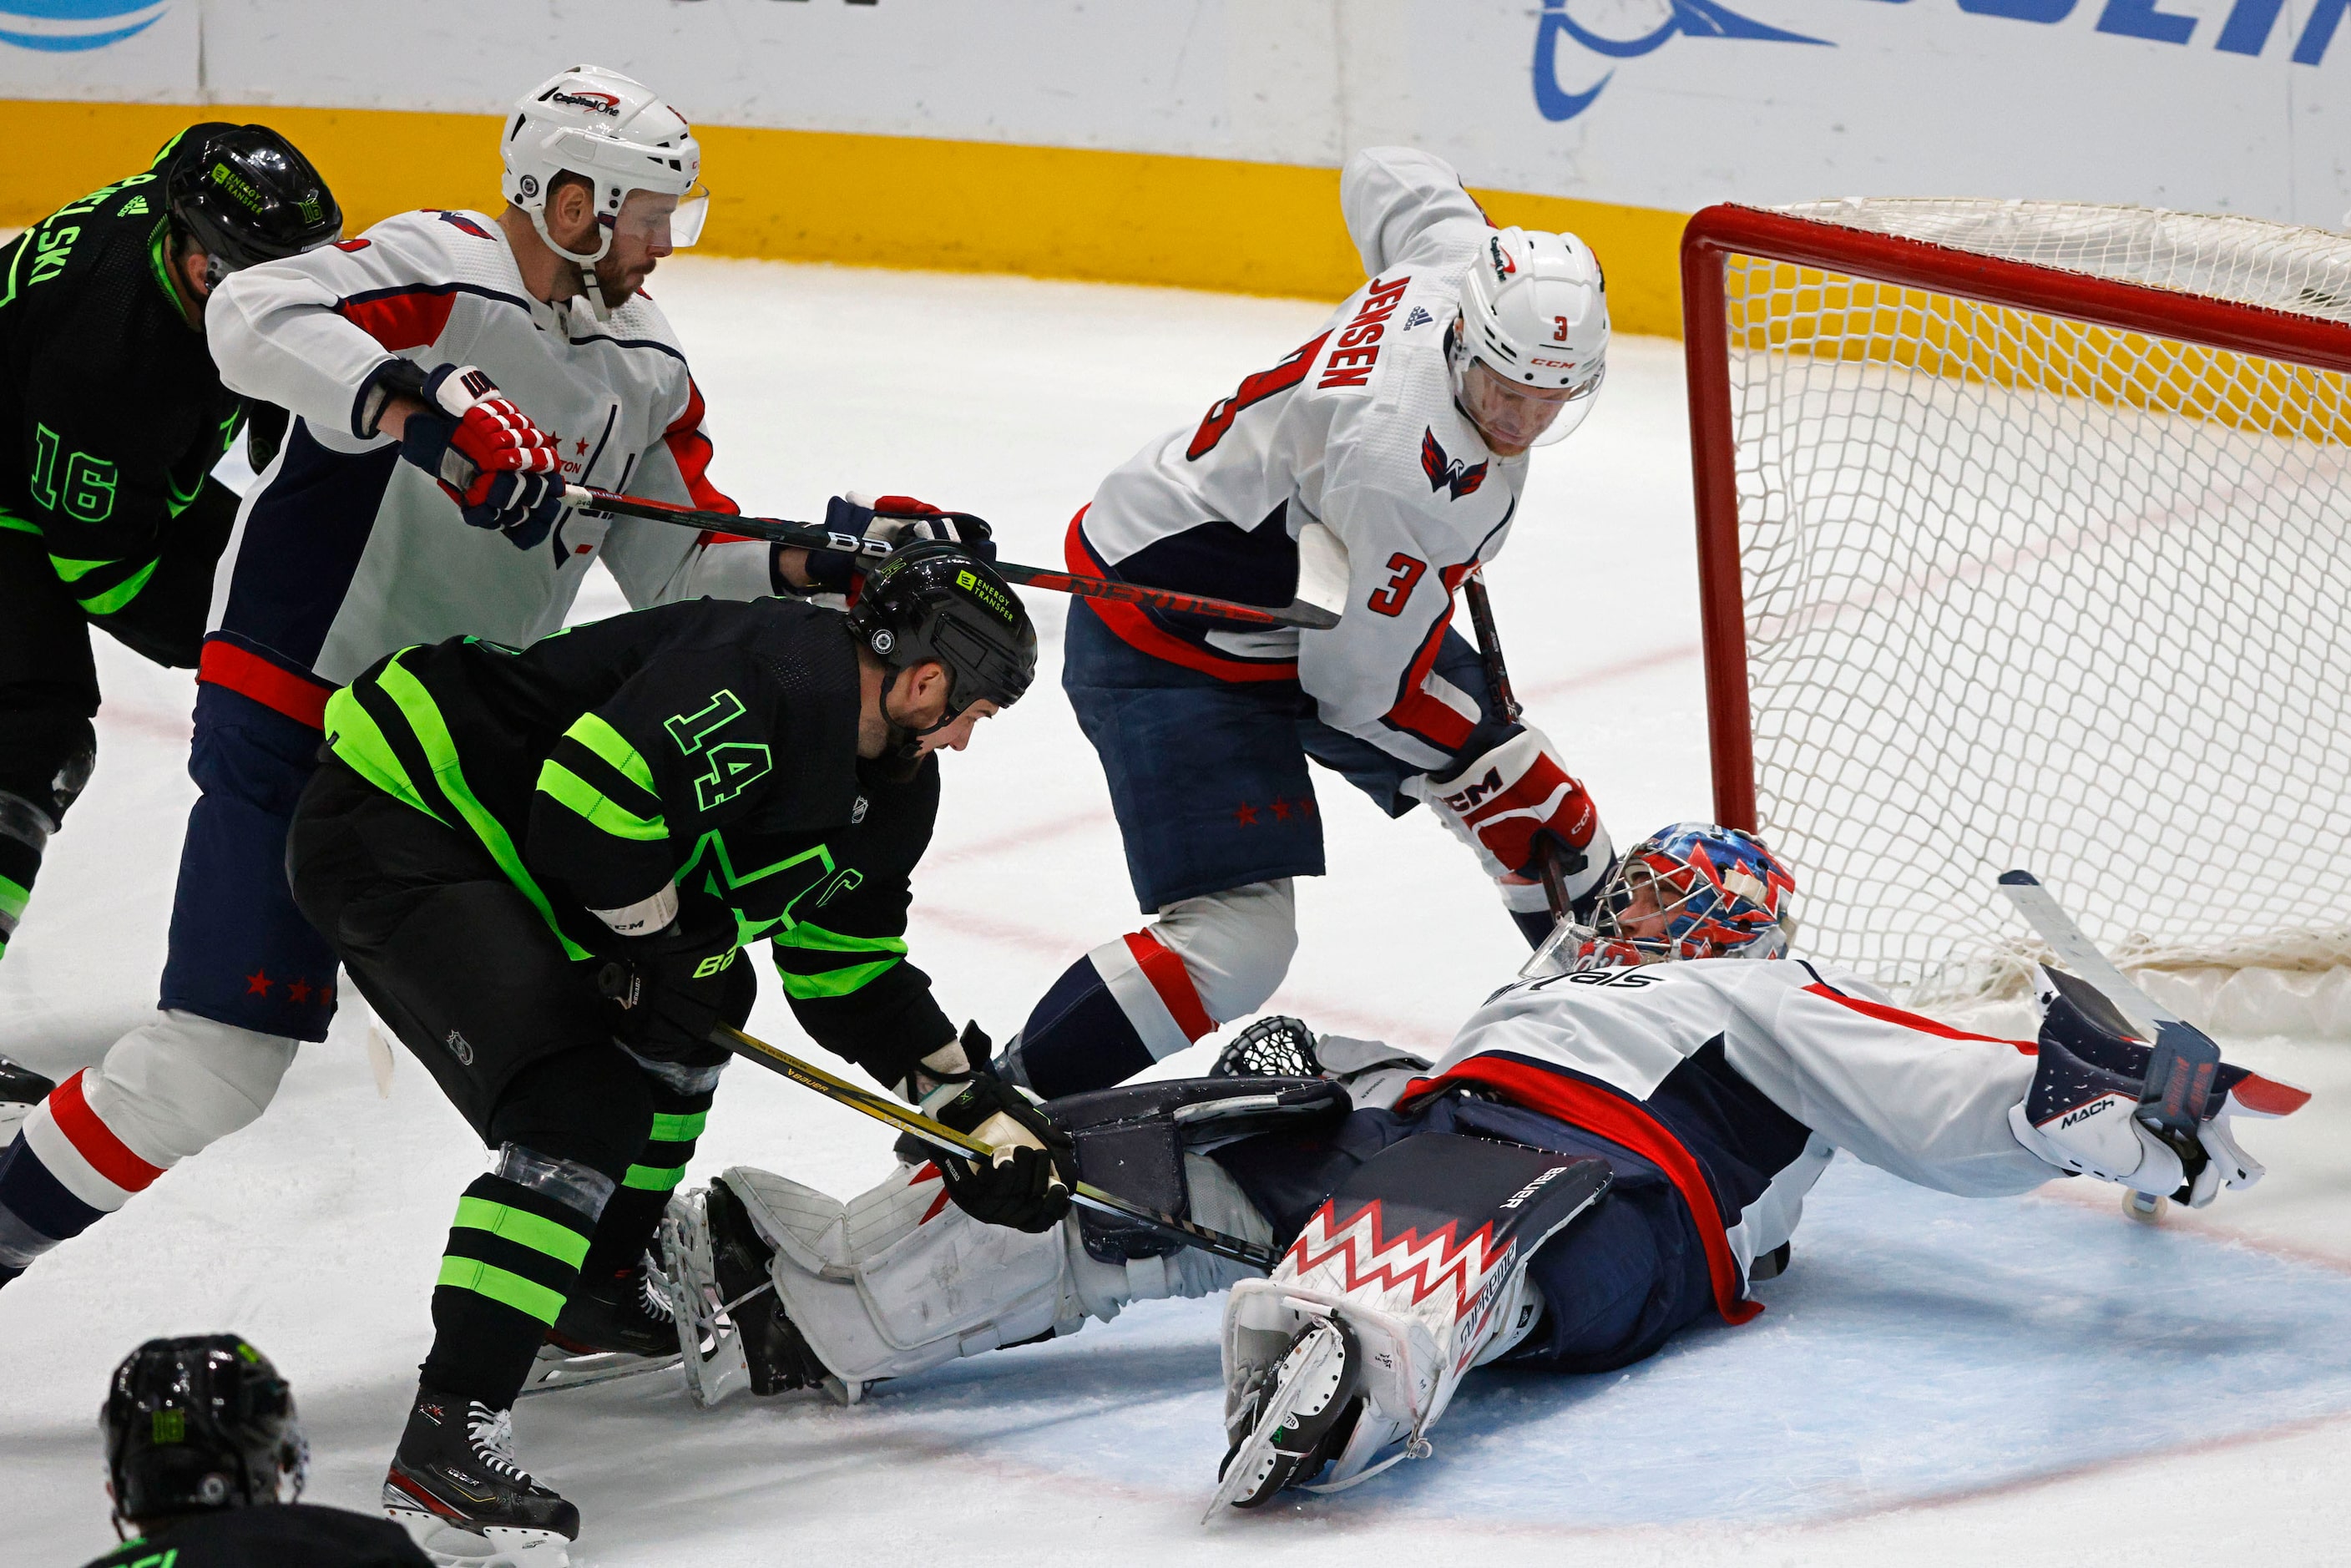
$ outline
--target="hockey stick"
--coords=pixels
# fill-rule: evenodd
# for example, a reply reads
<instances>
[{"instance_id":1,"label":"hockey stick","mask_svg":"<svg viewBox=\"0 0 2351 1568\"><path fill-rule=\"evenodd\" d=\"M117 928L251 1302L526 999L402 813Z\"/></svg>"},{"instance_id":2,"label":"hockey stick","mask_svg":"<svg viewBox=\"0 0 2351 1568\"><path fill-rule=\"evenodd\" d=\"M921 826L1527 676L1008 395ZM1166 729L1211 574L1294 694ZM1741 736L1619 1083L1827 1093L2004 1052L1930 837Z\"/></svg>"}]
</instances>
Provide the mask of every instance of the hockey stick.
<instances>
[{"instance_id":1,"label":"hockey stick","mask_svg":"<svg viewBox=\"0 0 2351 1568\"><path fill-rule=\"evenodd\" d=\"M1472 567L1462 585L1480 653L1491 702L1508 722L1518 723L1523 711L1513 692L1499 639L1499 631L1482 576L1482 562ZM1570 909L1557 844L1548 837L1537 838L1540 866L1546 899L1554 923L1568 916Z\"/></svg>"},{"instance_id":2,"label":"hockey stick","mask_svg":"<svg viewBox=\"0 0 2351 1568\"><path fill-rule=\"evenodd\" d=\"M993 1146L955 1130L885 1095L846 1082L746 1032L723 1024L711 1030L712 1041L852 1109L957 1155L989 1160L995 1153ZM1270 1271L1281 1257L1277 1249L1137 1205L1083 1181L1072 1183L1072 1203L1145 1226L1179 1243Z\"/></svg>"},{"instance_id":3,"label":"hockey stick","mask_svg":"<svg viewBox=\"0 0 2351 1568\"><path fill-rule=\"evenodd\" d=\"M992 569L1010 583L1195 615L1238 625L1324 630L1340 623L1335 611L1303 601L1275 608L998 560ZM640 518L749 537L789 547L881 559L892 552L887 541L831 531L809 524L692 508L576 486L565 486L565 501L580 509L603 515Z\"/></svg>"},{"instance_id":4,"label":"hockey stick","mask_svg":"<svg viewBox=\"0 0 2351 1568\"><path fill-rule=\"evenodd\" d=\"M2036 877L2020 869L2001 874L1997 883L2062 961L2105 994L2149 1040L2151 1054L2137 1119L2177 1147L2192 1148L2220 1059L2220 1051L2210 1037L2157 1003L2108 960L2060 906Z\"/></svg>"}]
</instances>

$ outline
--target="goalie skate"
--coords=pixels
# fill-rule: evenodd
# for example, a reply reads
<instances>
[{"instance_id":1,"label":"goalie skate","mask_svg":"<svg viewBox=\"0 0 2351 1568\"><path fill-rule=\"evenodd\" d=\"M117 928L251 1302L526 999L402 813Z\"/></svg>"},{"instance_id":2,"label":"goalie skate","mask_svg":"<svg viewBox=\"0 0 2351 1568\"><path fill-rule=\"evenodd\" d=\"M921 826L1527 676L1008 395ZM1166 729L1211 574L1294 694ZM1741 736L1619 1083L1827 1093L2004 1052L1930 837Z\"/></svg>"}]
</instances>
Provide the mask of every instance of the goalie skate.
<instances>
[{"instance_id":1,"label":"goalie skate","mask_svg":"<svg viewBox=\"0 0 2351 1568\"><path fill-rule=\"evenodd\" d=\"M671 1295L686 1385L696 1405L706 1408L750 1384L750 1375L741 1340L716 1281L703 1189L695 1187L673 1196L661 1225L662 1250L671 1266Z\"/></svg>"},{"instance_id":2,"label":"goalie skate","mask_svg":"<svg viewBox=\"0 0 2351 1568\"><path fill-rule=\"evenodd\" d=\"M1284 1488L1313 1475L1346 1439L1362 1408L1362 1348L1344 1319L1337 1313L1306 1322L1296 1333L1280 1363L1259 1374L1228 1423L1230 1443L1205 1521L1226 1503L1241 1509L1260 1506Z\"/></svg>"}]
</instances>

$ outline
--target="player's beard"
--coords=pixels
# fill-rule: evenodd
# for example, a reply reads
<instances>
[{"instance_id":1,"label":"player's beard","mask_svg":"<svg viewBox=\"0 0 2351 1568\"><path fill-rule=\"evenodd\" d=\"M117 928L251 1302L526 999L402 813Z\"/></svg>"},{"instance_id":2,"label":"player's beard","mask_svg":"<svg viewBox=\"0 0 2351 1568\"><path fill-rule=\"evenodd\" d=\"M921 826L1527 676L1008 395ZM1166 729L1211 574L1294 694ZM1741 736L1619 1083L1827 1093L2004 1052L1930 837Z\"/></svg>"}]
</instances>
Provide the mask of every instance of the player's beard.
<instances>
[{"instance_id":1,"label":"player's beard","mask_svg":"<svg viewBox=\"0 0 2351 1568\"><path fill-rule=\"evenodd\" d=\"M636 292L656 264L649 258L633 270L636 275L632 278L617 258L609 255L594 265L595 280L607 308L617 308Z\"/></svg>"}]
</instances>

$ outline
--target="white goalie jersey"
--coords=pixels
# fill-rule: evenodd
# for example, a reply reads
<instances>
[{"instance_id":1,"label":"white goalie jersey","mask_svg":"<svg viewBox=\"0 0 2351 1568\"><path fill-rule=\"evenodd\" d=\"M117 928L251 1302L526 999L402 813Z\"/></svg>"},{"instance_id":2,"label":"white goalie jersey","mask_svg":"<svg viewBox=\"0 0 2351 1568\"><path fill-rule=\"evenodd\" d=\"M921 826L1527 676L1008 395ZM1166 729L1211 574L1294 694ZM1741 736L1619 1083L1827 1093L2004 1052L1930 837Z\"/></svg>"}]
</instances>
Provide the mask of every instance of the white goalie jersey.
<instances>
[{"instance_id":1,"label":"white goalie jersey","mask_svg":"<svg viewBox=\"0 0 2351 1568\"><path fill-rule=\"evenodd\" d=\"M1370 280L1335 310L1313 338L1210 407L1199 423L1156 439L1105 480L1068 536L1071 569L1257 603L1285 603L1302 581L1344 583L1342 624L1320 632L1234 630L1123 605L1089 603L1115 634L1144 653L1234 682L1297 678L1326 722L1425 770L1451 760L1479 718L1475 700L1432 671L1458 587L1471 567L1500 550L1526 478L1527 459L1496 457L1455 403L1443 339L1458 308L1460 276L1495 233L1448 165L1419 151L1385 147L1356 153L1342 176L1342 208Z\"/></svg>"},{"instance_id":2,"label":"white goalie jersey","mask_svg":"<svg viewBox=\"0 0 2351 1568\"><path fill-rule=\"evenodd\" d=\"M747 598L771 591L768 546L659 523L564 516L545 542L525 551L496 532L469 527L432 476L401 460L392 439L360 431L363 394L396 355L428 370L448 362L477 365L560 446L562 480L721 511L736 508L709 481L704 402L668 322L642 293L598 320L581 301L549 305L530 296L499 225L480 213L430 210L400 214L342 244L231 274L211 296L205 328L225 382L237 392L287 407L296 417L279 455L250 491L216 582L204 678L267 687L256 659L307 681L340 684L392 649L465 632L519 645L561 627L590 563L602 559L635 607L705 596Z\"/></svg>"}]
</instances>

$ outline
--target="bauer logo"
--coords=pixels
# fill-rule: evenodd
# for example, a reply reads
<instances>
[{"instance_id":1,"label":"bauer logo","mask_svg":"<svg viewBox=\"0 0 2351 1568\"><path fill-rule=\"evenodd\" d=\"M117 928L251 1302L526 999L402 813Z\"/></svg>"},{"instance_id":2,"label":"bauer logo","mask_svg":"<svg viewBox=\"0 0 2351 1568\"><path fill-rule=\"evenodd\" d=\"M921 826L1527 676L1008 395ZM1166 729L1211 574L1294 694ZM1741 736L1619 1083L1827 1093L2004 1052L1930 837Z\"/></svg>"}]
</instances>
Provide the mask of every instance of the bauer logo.
<instances>
[{"instance_id":1,"label":"bauer logo","mask_svg":"<svg viewBox=\"0 0 2351 1568\"><path fill-rule=\"evenodd\" d=\"M173 0L0 0L0 41L22 48L50 52L73 52L102 48L146 31L170 9Z\"/></svg>"}]
</instances>

